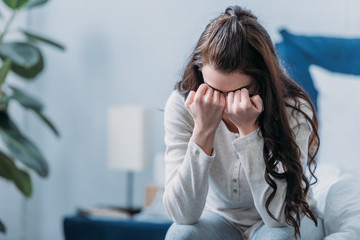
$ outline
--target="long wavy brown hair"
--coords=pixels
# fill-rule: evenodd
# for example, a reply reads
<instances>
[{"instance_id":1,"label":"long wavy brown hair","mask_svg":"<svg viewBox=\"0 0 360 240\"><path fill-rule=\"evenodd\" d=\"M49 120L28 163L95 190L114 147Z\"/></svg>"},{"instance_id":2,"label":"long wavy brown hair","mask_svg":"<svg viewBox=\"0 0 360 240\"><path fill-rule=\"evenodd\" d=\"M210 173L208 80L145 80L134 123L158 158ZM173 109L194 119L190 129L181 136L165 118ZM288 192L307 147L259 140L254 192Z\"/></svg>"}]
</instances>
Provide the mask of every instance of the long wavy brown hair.
<instances>
[{"instance_id":1,"label":"long wavy brown hair","mask_svg":"<svg viewBox=\"0 0 360 240\"><path fill-rule=\"evenodd\" d=\"M266 181L273 190L265 204L268 214L274 219L278 221L270 211L268 206L275 196L277 185L273 178L287 180L287 186L285 201L285 219L287 224L294 227L294 237L301 237L300 230L300 220L305 215L312 219L317 227L317 214L307 203L306 198L311 185L316 183L317 179L314 174L316 167L315 157L319 149L320 143L318 132L318 123L314 107L309 97L301 87L288 76L280 65L274 46L267 31L260 25L257 19L249 10L245 10L238 6L231 6L226 9L224 13L210 21L201 35L195 48L192 53L184 71L182 79L174 87L186 98L191 90L196 91L200 85L204 83L201 69L204 64L210 64L223 73L229 73L240 70L253 77L260 89L259 94L263 101L264 109L257 120L259 124L264 142L263 154L266 167L264 175ZM312 126L312 131L309 141L308 161L307 163L311 176L309 180L305 175L305 169L301 165L300 158L301 152L295 141L295 137L289 124L286 112L286 107L291 107L293 117L295 111L302 113ZM311 107L313 113L311 118L301 109L299 99L304 99ZM281 162L285 170L282 174L278 172L276 165ZM286 102L288 98L293 99L295 104L291 105ZM311 178L315 178L314 182L310 184Z\"/></svg>"}]
</instances>

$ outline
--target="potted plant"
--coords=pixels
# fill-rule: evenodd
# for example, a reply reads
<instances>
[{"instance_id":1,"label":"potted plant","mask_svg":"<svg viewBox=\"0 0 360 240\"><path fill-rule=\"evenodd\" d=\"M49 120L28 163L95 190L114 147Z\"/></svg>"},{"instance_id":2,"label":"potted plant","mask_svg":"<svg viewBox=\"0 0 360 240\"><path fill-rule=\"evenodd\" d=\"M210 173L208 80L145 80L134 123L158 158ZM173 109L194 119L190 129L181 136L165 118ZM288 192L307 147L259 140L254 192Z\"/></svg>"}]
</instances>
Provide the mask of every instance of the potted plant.
<instances>
[{"instance_id":1,"label":"potted plant","mask_svg":"<svg viewBox=\"0 0 360 240\"><path fill-rule=\"evenodd\" d=\"M13 182L20 192L26 197L30 197L32 193L32 188L31 179L28 171L34 171L41 177L47 177L49 173L49 168L46 160L38 147L17 127L8 111L9 103L13 101L16 102L25 109L32 111L47 125L58 138L59 133L55 126L44 113L44 105L37 99L16 86L7 83L6 79L9 71L14 73L25 81L33 81L38 74L44 69L44 59L39 44L47 44L64 51L63 45L39 35L23 29L16 30L23 35L25 40L15 41L5 41L5 37L9 34L10 27L18 12L23 11L46 4L49 0L3 0L3 2L11 11L10 17L6 19L2 16L1 21L5 21L4 28L0 30L0 131L0 135L6 149L0 149L0 177L9 181ZM0 232L6 233L6 228L0 217Z\"/></svg>"}]
</instances>

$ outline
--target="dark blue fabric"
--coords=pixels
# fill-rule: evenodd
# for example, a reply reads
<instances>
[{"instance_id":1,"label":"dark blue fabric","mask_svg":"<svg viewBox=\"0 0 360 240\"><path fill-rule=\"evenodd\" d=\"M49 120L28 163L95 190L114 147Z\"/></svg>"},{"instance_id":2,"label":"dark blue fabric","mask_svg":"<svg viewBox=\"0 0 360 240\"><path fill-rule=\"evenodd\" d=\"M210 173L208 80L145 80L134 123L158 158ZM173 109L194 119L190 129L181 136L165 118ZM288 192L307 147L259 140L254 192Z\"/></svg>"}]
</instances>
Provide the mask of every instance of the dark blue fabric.
<instances>
[{"instance_id":1,"label":"dark blue fabric","mask_svg":"<svg viewBox=\"0 0 360 240\"><path fill-rule=\"evenodd\" d=\"M309 36L295 35L284 29L279 31L282 37L282 42L275 44L275 47L281 63L291 78L295 80L308 93L317 110L317 98L318 92L315 87L309 71L309 65L314 64L320 66L331 71L350 74L360 75L360 38L354 38L327 37L321 36Z\"/></svg>"},{"instance_id":2,"label":"dark blue fabric","mask_svg":"<svg viewBox=\"0 0 360 240\"><path fill-rule=\"evenodd\" d=\"M64 217L64 228L65 240L163 240L169 227L170 227L172 223L160 223L146 222L131 220L109 220L74 216Z\"/></svg>"}]
</instances>

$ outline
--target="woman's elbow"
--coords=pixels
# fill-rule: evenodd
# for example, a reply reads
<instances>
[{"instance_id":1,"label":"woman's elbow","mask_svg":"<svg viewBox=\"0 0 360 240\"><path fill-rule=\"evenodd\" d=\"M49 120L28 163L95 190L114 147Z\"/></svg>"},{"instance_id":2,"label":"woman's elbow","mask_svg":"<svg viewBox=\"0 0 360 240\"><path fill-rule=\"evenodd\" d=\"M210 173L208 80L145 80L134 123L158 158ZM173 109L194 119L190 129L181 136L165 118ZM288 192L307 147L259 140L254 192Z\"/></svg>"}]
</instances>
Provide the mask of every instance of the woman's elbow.
<instances>
[{"instance_id":1,"label":"woman's elbow","mask_svg":"<svg viewBox=\"0 0 360 240\"><path fill-rule=\"evenodd\" d=\"M275 219L268 215L265 219L263 219L264 222L267 227L272 228L276 228L285 227L289 225L286 223L285 216L284 214L280 214L278 215L274 215Z\"/></svg>"},{"instance_id":2,"label":"woman's elbow","mask_svg":"<svg viewBox=\"0 0 360 240\"><path fill-rule=\"evenodd\" d=\"M286 221L279 221L273 220L271 221L266 221L265 224L267 227L272 228L277 228L289 226L284 222Z\"/></svg>"},{"instance_id":3,"label":"woman's elbow","mask_svg":"<svg viewBox=\"0 0 360 240\"><path fill-rule=\"evenodd\" d=\"M175 223L181 225L192 225L196 223L199 219L200 218L196 216L192 216L183 212L172 212L171 210L167 209L166 210L166 211L168 215L172 220Z\"/></svg>"},{"instance_id":4,"label":"woman's elbow","mask_svg":"<svg viewBox=\"0 0 360 240\"><path fill-rule=\"evenodd\" d=\"M194 213L195 212L190 210L192 209L187 209L183 207L181 207L177 204L173 202L171 204L167 201L169 200L165 198L163 200L164 207L168 216L169 216L171 220L177 224L182 225L191 225L196 223L199 220L201 213L198 217L198 214Z\"/></svg>"},{"instance_id":5,"label":"woman's elbow","mask_svg":"<svg viewBox=\"0 0 360 240\"><path fill-rule=\"evenodd\" d=\"M179 219L173 219L173 220L176 224L183 225L192 225L196 223L197 223L197 222L199 219L182 218L177 218Z\"/></svg>"}]
</instances>

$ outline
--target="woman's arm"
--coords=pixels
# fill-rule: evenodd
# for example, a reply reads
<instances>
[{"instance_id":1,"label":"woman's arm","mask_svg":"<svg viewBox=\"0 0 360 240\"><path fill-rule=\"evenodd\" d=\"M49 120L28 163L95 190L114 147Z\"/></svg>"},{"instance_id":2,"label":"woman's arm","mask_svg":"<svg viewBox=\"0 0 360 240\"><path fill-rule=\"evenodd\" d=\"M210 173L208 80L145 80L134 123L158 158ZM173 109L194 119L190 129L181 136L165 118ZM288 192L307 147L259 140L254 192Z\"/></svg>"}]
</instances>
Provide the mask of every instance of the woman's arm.
<instances>
[{"instance_id":1,"label":"woman's arm","mask_svg":"<svg viewBox=\"0 0 360 240\"><path fill-rule=\"evenodd\" d=\"M279 227L286 226L284 209L285 205L285 199L287 184L286 179L274 179L277 185L277 190L274 198L269 205L270 212L280 221L278 222L268 215L265 205L266 201L273 190L265 180L264 175L266 168L263 157L263 150L264 142L259 129L251 133L242 138L239 138L233 141L233 146L241 160L243 168L250 186L251 191L254 199L255 206L265 224L269 227ZM308 142L311 131L311 125L301 113L297 113L296 118L289 116L290 125L296 136L296 142L301 152L301 161L303 169L305 172L308 155ZM301 109L311 117L312 117L312 113L310 109L304 105ZM298 123L296 120L297 117Z\"/></svg>"},{"instance_id":2,"label":"woman's arm","mask_svg":"<svg viewBox=\"0 0 360 240\"><path fill-rule=\"evenodd\" d=\"M189 113L184 105L183 97L178 92L174 91L169 98L166 105L164 115L165 139L166 149L165 154L166 174L165 191L163 199L165 208L168 214L173 220L179 224L193 224L199 219L203 211L205 204L209 186L208 181L209 171L215 156L215 152L210 156L203 151L202 148L197 145L193 139L194 122L192 117Z\"/></svg>"}]
</instances>

